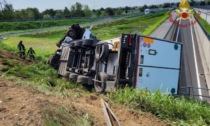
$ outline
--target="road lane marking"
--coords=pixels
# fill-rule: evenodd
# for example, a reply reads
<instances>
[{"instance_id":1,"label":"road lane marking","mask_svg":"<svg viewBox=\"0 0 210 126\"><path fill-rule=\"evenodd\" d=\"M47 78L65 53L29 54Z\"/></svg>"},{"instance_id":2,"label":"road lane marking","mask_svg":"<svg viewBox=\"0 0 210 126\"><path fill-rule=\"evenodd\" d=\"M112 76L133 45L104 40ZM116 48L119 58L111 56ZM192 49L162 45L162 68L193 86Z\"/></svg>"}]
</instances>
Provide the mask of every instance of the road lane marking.
<instances>
[{"instance_id":1,"label":"road lane marking","mask_svg":"<svg viewBox=\"0 0 210 126\"><path fill-rule=\"evenodd\" d=\"M192 29L192 27L190 27L191 31L191 36L193 47L193 52L195 64L196 72L197 82L198 86L199 90L198 88L199 97L202 101L203 99L201 95L202 95L201 89L199 88L201 88L200 79L198 73L198 67L197 58L195 50L195 44L193 43L195 43L193 34Z\"/></svg>"},{"instance_id":2,"label":"road lane marking","mask_svg":"<svg viewBox=\"0 0 210 126\"><path fill-rule=\"evenodd\" d=\"M178 29L176 38L176 42L178 42L179 33L180 31L180 27L178 26ZM181 23L181 21L180 19L178 25Z\"/></svg>"}]
</instances>

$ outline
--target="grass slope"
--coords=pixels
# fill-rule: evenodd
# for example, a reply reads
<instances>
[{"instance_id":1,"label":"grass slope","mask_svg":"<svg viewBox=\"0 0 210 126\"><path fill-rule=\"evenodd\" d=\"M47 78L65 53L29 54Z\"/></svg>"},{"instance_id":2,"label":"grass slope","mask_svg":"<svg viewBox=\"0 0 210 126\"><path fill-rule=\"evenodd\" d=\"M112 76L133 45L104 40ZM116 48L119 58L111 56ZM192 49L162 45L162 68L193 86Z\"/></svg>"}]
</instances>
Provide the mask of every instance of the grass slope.
<instances>
[{"instance_id":1,"label":"grass slope","mask_svg":"<svg viewBox=\"0 0 210 126\"><path fill-rule=\"evenodd\" d=\"M71 19L69 20L58 20L42 21L37 21L21 22L1 22L0 25L0 32L14 31L25 30L31 29L46 28L56 26L62 26L67 25L71 26L69 25L76 23L81 23L90 22L98 19Z\"/></svg>"},{"instance_id":2,"label":"grass slope","mask_svg":"<svg viewBox=\"0 0 210 126\"><path fill-rule=\"evenodd\" d=\"M194 13L195 11L194 17L198 19L198 20L205 29L206 30L209 35L210 33L210 25L206 20L201 17L199 17L197 12L195 10Z\"/></svg>"},{"instance_id":3,"label":"grass slope","mask_svg":"<svg viewBox=\"0 0 210 126\"><path fill-rule=\"evenodd\" d=\"M159 13L130 18L124 19L126 18L119 19L106 23L99 24L94 26L92 30L93 34L97 36L99 39L104 40L121 36L122 33L137 33L141 34L142 33L145 35L149 34L165 20L166 20L167 14L168 13L162 12L160 13ZM6 40L2 41L6 44L15 49L17 49L17 45L20 40L22 40L28 50L29 46L34 48L38 55L46 55L53 54L56 48L55 43L61 39L66 31L67 30L57 30L59 31L42 32L34 34L23 35L21 36L11 37ZM154 22L158 22L156 23L154 25Z\"/></svg>"},{"instance_id":4,"label":"grass slope","mask_svg":"<svg viewBox=\"0 0 210 126\"><path fill-rule=\"evenodd\" d=\"M136 17L128 18L123 18L119 19L109 22L96 25L93 27L92 31L95 36L101 40L107 40L105 39L115 38L121 36L122 33L136 33L141 34L148 35L152 32L164 21L168 18L168 16L166 12L161 12L159 13L153 14ZM26 37L47 38L50 39L58 40L64 35L65 31L65 30L58 30L60 31L45 32L33 34L25 35L22 36Z\"/></svg>"},{"instance_id":5,"label":"grass slope","mask_svg":"<svg viewBox=\"0 0 210 126\"><path fill-rule=\"evenodd\" d=\"M159 117L170 122L172 125L193 126L201 126L210 125L210 106L207 102L203 101L203 102L196 101L192 99L185 99L184 97L176 98L170 95L164 94L163 95L160 91L156 91L155 93L146 92L142 90L140 90L125 88L127 89L121 90L121 89L116 91L109 94L109 98L111 98L114 102L118 103L123 104L133 109L140 109L143 111L150 112Z\"/></svg>"}]
</instances>

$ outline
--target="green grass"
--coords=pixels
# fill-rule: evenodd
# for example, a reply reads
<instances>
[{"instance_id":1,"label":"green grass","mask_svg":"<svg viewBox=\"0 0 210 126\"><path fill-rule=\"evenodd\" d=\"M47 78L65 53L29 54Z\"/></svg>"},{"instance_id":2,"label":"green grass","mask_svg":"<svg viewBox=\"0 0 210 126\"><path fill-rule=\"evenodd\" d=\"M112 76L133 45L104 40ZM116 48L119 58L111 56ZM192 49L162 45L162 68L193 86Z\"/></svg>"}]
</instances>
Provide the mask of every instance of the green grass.
<instances>
[{"instance_id":1,"label":"green grass","mask_svg":"<svg viewBox=\"0 0 210 126\"><path fill-rule=\"evenodd\" d=\"M98 19L71 19L69 20L58 20L42 21L37 21L21 22L1 22L0 25L0 32L3 32L24 30L32 29L45 28L57 26L61 26L68 25L70 26L71 24L78 23L92 22L93 21Z\"/></svg>"},{"instance_id":2,"label":"green grass","mask_svg":"<svg viewBox=\"0 0 210 126\"><path fill-rule=\"evenodd\" d=\"M42 55L46 56L54 53L57 48L57 46L55 44L57 41L53 39L43 38L42 39L38 38L26 37L16 36L18 37L9 37L8 39L4 40L3 39L3 43L4 43L10 47L14 50L18 51L17 46L20 40L22 40L24 45L25 45L26 49L28 49L32 46L35 51L37 55Z\"/></svg>"},{"instance_id":3,"label":"green grass","mask_svg":"<svg viewBox=\"0 0 210 126\"><path fill-rule=\"evenodd\" d=\"M117 103L123 104L133 109L141 109L141 110L146 112L150 112L159 117L170 122L171 124L176 125L191 126L210 125L210 105L205 102L201 102L195 101L192 99L185 99L184 97L176 98L170 95L164 94L162 94L159 90L155 93L146 92L142 90L140 90L125 88L127 89L122 90L122 89L116 91L109 94L108 97Z\"/></svg>"},{"instance_id":4,"label":"green grass","mask_svg":"<svg viewBox=\"0 0 210 126\"><path fill-rule=\"evenodd\" d=\"M82 93L88 91L80 85L76 85L62 79L58 79L57 76L58 75L56 70L51 67L47 64L45 64L48 57L48 54L44 55L38 55L42 53L39 52L36 57L36 59L38 63L30 63L27 65L15 59L4 59L3 62L4 66L1 71L3 72L3 77L12 78L10 79L15 79L18 84L22 85L27 85L38 89L43 92L50 92L54 94L72 95L73 97L77 97L77 92L67 92L68 88L69 89L81 90L81 95ZM6 45L0 41L0 49L6 50L11 52L16 53L16 50L12 47L10 47Z\"/></svg>"},{"instance_id":5,"label":"green grass","mask_svg":"<svg viewBox=\"0 0 210 126\"><path fill-rule=\"evenodd\" d=\"M139 16L140 17L124 18L118 19L110 22L99 24L94 26L92 30L93 34L99 38L100 40L104 40L113 38L120 37L122 33L136 33L141 34L148 35L152 32L164 21L168 18L167 12L159 12L161 13L157 13L149 15ZM58 40L62 37L64 36L65 30L57 30L59 31L45 32L33 34L25 35L21 36L24 37L28 37L45 38L53 40ZM153 23L156 22L155 24Z\"/></svg>"},{"instance_id":6,"label":"green grass","mask_svg":"<svg viewBox=\"0 0 210 126\"><path fill-rule=\"evenodd\" d=\"M65 34L67 30L66 29L64 30L58 30L52 31L40 32L33 34L21 35L21 37L25 37L38 38L45 38L53 40L58 40L62 38Z\"/></svg>"},{"instance_id":7,"label":"green grass","mask_svg":"<svg viewBox=\"0 0 210 126\"><path fill-rule=\"evenodd\" d=\"M155 14L142 16L132 18L124 19L118 19L111 22L95 25L92 31L94 35L96 35L99 39L104 40L113 38L120 37L122 33L139 33L148 34L152 32L158 25L161 22L165 19L167 13L163 12L159 13ZM28 49L32 46L38 55L43 55L47 56L54 53L54 52L57 48L55 44L58 41L63 37L66 30L59 30L57 31L51 31L32 34L24 35L20 36L10 37L6 40L3 40L3 42L11 47L15 50L17 51L17 45L20 40L22 40L26 48ZM158 22L154 24L153 23L153 22Z\"/></svg>"},{"instance_id":8,"label":"green grass","mask_svg":"<svg viewBox=\"0 0 210 126\"><path fill-rule=\"evenodd\" d=\"M75 108L71 107L71 108L63 106L57 106L59 107L52 106L54 107L51 107L46 110L45 109L44 120L45 126L91 126L92 124L92 122L88 114L83 112L81 112L74 107Z\"/></svg>"},{"instance_id":9,"label":"green grass","mask_svg":"<svg viewBox=\"0 0 210 126\"><path fill-rule=\"evenodd\" d=\"M210 24L205 20L201 17L200 16L199 21L205 29L206 30L209 35L210 33ZM196 13L195 16L196 17L199 15Z\"/></svg>"},{"instance_id":10,"label":"green grass","mask_svg":"<svg viewBox=\"0 0 210 126\"><path fill-rule=\"evenodd\" d=\"M120 37L122 33L131 33L144 34L146 31L147 35L151 33L151 32L160 25L154 24L154 22L160 22L160 20L163 21L163 19L166 20L166 16L165 12L161 12L161 13L152 14L150 15L146 15L138 17L125 19L121 19L114 21L98 25L94 26L94 28L92 31L96 37L97 36L99 39L104 40L109 39L117 37ZM153 29L150 28L152 27Z\"/></svg>"},{"instance_id":11,"label":"green grass","mask_svg":"<svg viewBox=\"0 0 210 126\"><path fill-rule=\"evenodd\" d=\"M142 33L142 34L147 36L148 35L150 34L158 27L166 20L170 17L168 17L168 12L166 13L162 16L161 16L159 20L154 23L156 24L154 24Z\"/></svg>"}]
</instances>

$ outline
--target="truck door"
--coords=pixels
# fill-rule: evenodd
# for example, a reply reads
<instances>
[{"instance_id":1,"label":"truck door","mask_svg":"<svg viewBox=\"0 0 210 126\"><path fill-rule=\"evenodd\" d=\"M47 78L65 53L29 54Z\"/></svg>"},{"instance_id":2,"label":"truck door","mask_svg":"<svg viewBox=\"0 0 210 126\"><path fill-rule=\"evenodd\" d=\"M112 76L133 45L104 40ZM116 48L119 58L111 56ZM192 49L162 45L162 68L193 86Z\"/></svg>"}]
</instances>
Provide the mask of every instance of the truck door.
<instances>
[{"instance_id":1,"label":"truck door","mask_svg":"<svg viewBox=\"0 0 210 126\"><path fill-rule=\"evenodd\" d=\"M182 44L178 43L162 40L140 36L139 35L138 47L137 52L138 52L137 56L138 60L137 62L136 77L136 88L145 89L153 92L159 89L164 93L169 92L167 93L177 94L178 85L179 81L180 66L181 62L180 63L181 58Z\"/></svg>"}]
</instances>

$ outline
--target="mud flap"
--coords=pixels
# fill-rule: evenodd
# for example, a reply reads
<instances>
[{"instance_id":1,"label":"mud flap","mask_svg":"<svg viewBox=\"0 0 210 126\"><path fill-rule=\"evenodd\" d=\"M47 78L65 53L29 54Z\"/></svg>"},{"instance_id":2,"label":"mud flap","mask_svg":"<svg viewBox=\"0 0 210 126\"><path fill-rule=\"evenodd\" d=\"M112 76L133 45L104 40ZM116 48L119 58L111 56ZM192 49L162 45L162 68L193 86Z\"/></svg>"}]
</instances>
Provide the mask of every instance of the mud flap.
<instances>
[{"instance_id":1,"label":"mud flap","mask_svg":"<svg viewBox=\"0 0 210 126\"><path fill-rule=\"evenodd\" d=\"M69 57L70 49L69 47L63 47L61 56L59 69L58 74L64 76L66 75L67 66Z\"/></svg>"}]
</instances>

